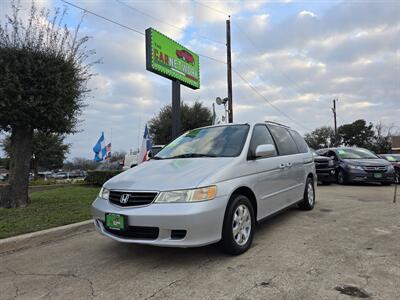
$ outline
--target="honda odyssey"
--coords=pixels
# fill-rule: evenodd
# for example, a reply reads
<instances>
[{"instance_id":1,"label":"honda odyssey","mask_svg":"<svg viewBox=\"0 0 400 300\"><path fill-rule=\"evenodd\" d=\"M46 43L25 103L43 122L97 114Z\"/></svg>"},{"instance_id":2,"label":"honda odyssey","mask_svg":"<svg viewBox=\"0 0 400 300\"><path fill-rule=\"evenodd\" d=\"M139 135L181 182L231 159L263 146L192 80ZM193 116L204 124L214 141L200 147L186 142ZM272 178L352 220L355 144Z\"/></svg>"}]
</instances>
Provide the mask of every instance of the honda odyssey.
<instances>
[{"instance_id":1,"label":"honda odyssey","mask_svg":"<svg viewBox=\"0 0 400 300\"><path fill-rule=\"evenodd\" d=\"M211 126L190 130L167 145L151 159L114 177L105 183L91 208L96 228L101 234L120 242L179 247L194 247L219 242L225 251L232 254L240 254L247 250L251 245L256 224L261 220L295 204L305 211L313 209L315 201L315 193L314 186L317 179L312 154L304 140L297 132L285 126L271 122L252 124L228 124Z\"/></svg>"}]
</instances>

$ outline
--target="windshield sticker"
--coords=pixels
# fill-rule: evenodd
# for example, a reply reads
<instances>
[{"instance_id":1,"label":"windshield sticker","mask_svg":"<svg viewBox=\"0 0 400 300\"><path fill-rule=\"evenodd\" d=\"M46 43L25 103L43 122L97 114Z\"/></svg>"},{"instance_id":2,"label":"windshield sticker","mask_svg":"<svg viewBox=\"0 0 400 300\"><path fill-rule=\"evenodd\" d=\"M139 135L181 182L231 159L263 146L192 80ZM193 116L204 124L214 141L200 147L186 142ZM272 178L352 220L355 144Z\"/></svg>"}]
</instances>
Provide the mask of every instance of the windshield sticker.
<instances>
[{"instance_id":1,"label":"windshield sticker","mask_svg":"<svg viewBox=\"0 0 400 300\"><path fill-rule=\"evenodd\" d=\"M338 151L339 155L342 155L347 154L345 150L339 149Z\"/></svg>"},{"instance_id":2,"label":"windshield sticker","mask_svg":"<svg viewBox=\"0 0 400 300\"><path fill-rule=\"evenodd\" d=\"M184 136L194 138L201 132L201 129L196 129L189 132L189 133Z\"/></svg>"},{"instance_id":3,"label":"windshield sticker","mask_svg":"<svg viewBox=\"0 0 400 300\"><path fill-rule=\"evenodd\" d=\"M396 158L392 156L386 156L387 160L390 161L396 161Z\"/></svg>"}]
</instances>

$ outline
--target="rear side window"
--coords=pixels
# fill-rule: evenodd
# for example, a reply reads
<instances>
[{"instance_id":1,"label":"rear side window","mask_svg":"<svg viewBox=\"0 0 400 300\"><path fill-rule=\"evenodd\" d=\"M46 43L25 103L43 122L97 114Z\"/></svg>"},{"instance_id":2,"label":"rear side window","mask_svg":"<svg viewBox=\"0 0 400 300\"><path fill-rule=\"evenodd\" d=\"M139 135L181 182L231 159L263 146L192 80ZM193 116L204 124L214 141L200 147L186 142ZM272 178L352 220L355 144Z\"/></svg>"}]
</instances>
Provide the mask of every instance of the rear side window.
<instances>
[{"instance_id":1,"label":"rear side window","mask_svg":"<svg viewBox=\"0 0 400 300\"><path fill-rule=\"evenodd\" d=\"M290 130L290 133L294 141L295 142L300 153L307 153L308 151L308 146L304 140L300 135L299 133L293 130Z\"/></svg>"},{"instance_id":2,"label":"rear side window","mask_svg":"<svg viewBox=\"0 0 400 300\"><path fill-rule=\"evenodd\" d=\"M264 144L271 144L275 146L274 143L273 139L270 133L265 125L255 125L252 136L250 144L250 153L248 154L254 155L256 150L257 146Z\"/></svg>"},{"instance_id":3,"label":"rear side window","mask_svg":"<svg viewBox=\"0 0 400 300\"><path fill-rule=\"evenodd\" d=\"M280 155L288 155L300 153L299 152L296 145L288 130L282 127L273 125L267 125L270 130L277 144L278 149Z\"/></svg>"}]
</instances>

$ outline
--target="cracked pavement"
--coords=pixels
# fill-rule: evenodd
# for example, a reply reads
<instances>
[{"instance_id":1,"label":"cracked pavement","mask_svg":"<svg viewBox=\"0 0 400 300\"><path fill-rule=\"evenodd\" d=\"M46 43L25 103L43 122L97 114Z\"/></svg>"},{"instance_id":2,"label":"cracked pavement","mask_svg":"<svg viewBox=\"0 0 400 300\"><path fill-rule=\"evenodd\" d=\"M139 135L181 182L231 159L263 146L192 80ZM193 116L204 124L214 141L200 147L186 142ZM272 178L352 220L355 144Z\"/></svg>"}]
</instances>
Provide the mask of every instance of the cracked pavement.
<instances>
[{"instance_id":1,"label":"cracked pavement","mask_svg":"<svg viewBox=\"0 0 400 300\"><path fill-rule=\"evenodd\" d=\"M368 186L332 186L318 186L317 193L317 205L313 211L305 212L292 208L258 226L252 248L245 254L235 257L222 254L216 245L192 249L159 248L147 246L120 244L101 236L93 230L38 246L0 256L0 299L166 299L357 299L338 292L335 287L342 285L351 285L364 290L370 294L372 299L400 299L400 202L392 203L394 187Z\"/></svg>"}]
</instances>

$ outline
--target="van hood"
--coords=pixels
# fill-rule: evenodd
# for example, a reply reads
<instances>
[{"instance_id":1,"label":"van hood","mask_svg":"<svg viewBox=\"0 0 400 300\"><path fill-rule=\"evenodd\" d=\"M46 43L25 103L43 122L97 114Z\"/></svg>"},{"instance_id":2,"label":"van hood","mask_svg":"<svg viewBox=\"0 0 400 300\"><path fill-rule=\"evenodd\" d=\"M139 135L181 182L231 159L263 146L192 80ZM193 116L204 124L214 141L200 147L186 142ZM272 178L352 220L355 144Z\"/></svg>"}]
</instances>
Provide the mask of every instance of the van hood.
<instances>
[{"instance_id":1,"label":"van hood","mask_svg":"<svg viewBox=\"0 0 400 300\"><path fill-rule=\"evenodd\" d=\"M120 174L112 178L105 183L104 187L108 189L115 189L139 191L162 191L194 188L199 186L203 180L219 171L232 162L235 158L185 158L175 159L153 160L147 161Z\"/></svg>"},{"instance_id":2,"label":"van hood","mask_svg":"<svg viewBox=\"0 0 400 300\"><path fill-rule=\"evenodd\" d=\"M360 166L386 166L390 165L390 163L383 159L377 158L375 159L343 159L343 161L350 164Z\"/></svg>"}]
</instances>

